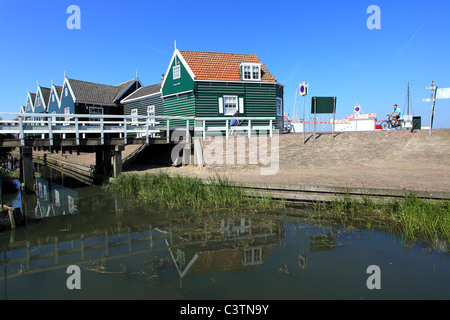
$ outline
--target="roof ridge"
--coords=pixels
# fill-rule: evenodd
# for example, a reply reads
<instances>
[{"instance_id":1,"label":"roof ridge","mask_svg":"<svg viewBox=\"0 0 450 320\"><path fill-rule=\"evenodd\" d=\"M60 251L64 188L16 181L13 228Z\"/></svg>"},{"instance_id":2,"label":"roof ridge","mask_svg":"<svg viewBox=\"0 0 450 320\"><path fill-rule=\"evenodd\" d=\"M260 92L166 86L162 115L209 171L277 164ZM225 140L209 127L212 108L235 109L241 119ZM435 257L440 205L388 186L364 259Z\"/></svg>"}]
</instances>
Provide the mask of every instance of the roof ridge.
<instances>
[{"instance_id":1,"label":"roof ridge","mask_svg":"<svg viewBox=\"0 0 450 320\"><path fill-rule=\"evenodd\" d=\"M179 52L188 52L205 53L222 54L240 55L245 55L254 56L258 57L257 56L256 54L244 53L237 53L229 52L211 51L205 51L187 50L179 50Z\"/></svg>"},{"instance_id":2,"label":"roof ridge","mask_svg":"<svg viewBox=\"0 0 450 320\"><path fill-rule=\"evenodd\" d=\"M82 80L71 78L66 78L69 80L73 80L85 83L93 84L98 85L113 87L116 87L120 85L112 85L96 82Z\"/></svg>"}]
</instances>

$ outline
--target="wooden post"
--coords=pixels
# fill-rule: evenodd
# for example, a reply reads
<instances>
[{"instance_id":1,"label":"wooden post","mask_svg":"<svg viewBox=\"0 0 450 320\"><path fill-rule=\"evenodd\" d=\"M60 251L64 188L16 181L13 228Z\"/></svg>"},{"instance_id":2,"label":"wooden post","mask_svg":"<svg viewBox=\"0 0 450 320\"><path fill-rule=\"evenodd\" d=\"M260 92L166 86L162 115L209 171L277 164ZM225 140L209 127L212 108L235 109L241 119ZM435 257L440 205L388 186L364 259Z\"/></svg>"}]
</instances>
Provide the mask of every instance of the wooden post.
<instances>
[{"instance_id":1,"label":"wooden post","mask_svg":"<svg viewBox=\"0 0 450 320\"><path fill-rule=\"evenodd\" d=\"M124 150L124 146L115 146L114 152L113 163L113 176L116 177L122 172L122 151Z\"/></svg>"},{"instance_id":2,"label":"wooden post","mask_svg":"<svg viewBox=\"0 0 450 320\"><path fill-rule=\"evenodd\" d=\"M33 170L32 153L32 148L30 147L21 147L22 170L23 174L23 185L25 193L33 193L34 191L34 174Z\"/></svg>"}]
</instances>

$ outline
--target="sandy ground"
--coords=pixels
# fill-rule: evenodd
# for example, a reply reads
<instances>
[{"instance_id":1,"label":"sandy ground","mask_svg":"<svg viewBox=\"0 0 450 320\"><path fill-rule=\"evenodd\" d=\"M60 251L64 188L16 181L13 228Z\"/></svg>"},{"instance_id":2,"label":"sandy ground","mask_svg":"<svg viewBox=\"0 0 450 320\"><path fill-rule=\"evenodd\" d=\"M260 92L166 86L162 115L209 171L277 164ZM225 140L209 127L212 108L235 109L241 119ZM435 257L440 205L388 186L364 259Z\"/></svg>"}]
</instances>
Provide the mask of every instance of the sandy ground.
<instances>
[{"instance_id":1,"label":"sandy ground","mask_svg":"<svg viewBox=\"0 0 450 320\"><path fill-rule=\"evenodd\" d=\"M234 163L228 162L225 155L222 159L223 164L212 163L217 157L207 149L212 142L203 144L205 161L209 162L206 156L210 155L209 163L202 170L192 165L179 167L151 168L143 166L133 166L125 170L129 172L142 173L162 170L175 174L205 178L218 174L231 180L240 182L297 184L306 185L339 186L371 188L384 188L433 191L450 191L450 129L433 130L431 138L426 130L414 132L405 131L340 133L333 138L330 134L319 135L315 141L310 133L305 136L310 139L303 146L303 134L285 134L278 137L278 151L274 141L274 156L278 152L279 163L269 162L266 166L248 164L252 156L248 146L250 144L247 138L235 138ZM245 160L239 157L245 148ZM269 150L272 142L268 139Z\"/></svg>"},{"instance_id":2,"label":"sandy ground","mask_svg":"<svg viewBox=\"0 0 450 320\"><path fill-rule=\"evenodd\" d=\"M175 167L171 166L161 167L146 165L134 165L124 168L124 172L139 173L155 172L162 170L171 174L205 178L219 175L233 181L267 184L272 183L310 185L400 189L407 190L441 191L450 192L450 129L435 129L430 138L428 130L420 130L413 132L403 131L350 132L337 134L334 138L329 134L317 134L315 141L311 133L306 134L307 142L303 145L303 135L294 133L276 135L271 139L267 137L260 138L256 137L250 139L246 137L232 138L228 141L213 138L203 142L203 147L206 165L202 170L193 165ZM92 154L77 155L63 155L71 160L93 164L94 158ZM127 146L122 157L130 153L137 146ZM267 145L267 151L260 148ZM258 148L252 148L257 144Z\"/></svg>"}]
</instances>

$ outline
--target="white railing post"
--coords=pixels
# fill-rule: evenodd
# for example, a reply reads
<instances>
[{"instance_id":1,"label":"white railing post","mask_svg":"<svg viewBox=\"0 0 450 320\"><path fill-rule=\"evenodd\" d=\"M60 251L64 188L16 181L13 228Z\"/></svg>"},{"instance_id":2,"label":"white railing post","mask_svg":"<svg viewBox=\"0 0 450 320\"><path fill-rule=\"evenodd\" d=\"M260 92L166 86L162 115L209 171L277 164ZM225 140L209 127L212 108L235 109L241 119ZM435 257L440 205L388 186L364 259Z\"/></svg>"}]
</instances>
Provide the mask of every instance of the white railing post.
<instances>
[{"instance_id":1,"label":"white railing post","mask_svg":"<svg viewBox=\"0 0 450 320\"><path fill-rule=\"evenodd\" d=\"M19 129L20 133L21 145L23 146L25 145L25 141L23 125L23 118L21 117L19 117Z\"/></svg>"},{"instance_id":2,"label":"white railing post","mask_svg":"<svg viewBox=\"0 0 450 320\"><path fill-rule=\"evenodd\" d=\"M250 140L251 136L251 119L249 119L248 122L248 137Z\"/></svg>"},{"instance_id":3,"label":"white railing post","mask_svg":"<svg viewBox=\"0 0 450 320\"><path fill-rule=\"evenodd\" d=\"M226 140L228 140L229 135L229 131L228 120L225 120L226 124Z\"/></svg>"},{"instance_id":4,"label":"white railing post","mask_svg":"<svg viewBox=\"0 0 450 320\"><path fill-rule=\"evenodd\" d=\"M52 124L52 118L50 117L47 118L48 123L49 137L50 146L53 146L53 141Z\"/></svg>"},{"instance_id":5,"label":"white railing post","mask_svg":"<svg viewBox=\"0 0 450 320\"><path fill-rule=\"evenodd\" d=\"M187 119L186 122L186 143L190 143L189 128L189 119Z\"/></svg>"},{"instance_id":6,"label":"white railing post","mask_svg":"<svg viewBox=\"0 0 450 320\"><path fill-rule=\"evenodd\" d=\"M127 142L127 118L124 118L124 143L126 146Z\"/></svg>"},{"instance_id":7,"label":"white railing post","mask_svg":"<svg viewBox=\"0 0 450 320\"><path fill-rule=\"evenodd\" d=\"M148 145L149 141L149 119L147 116L146 121L146 142Z\"/></svg>"},{"instance_id":8,"label":"white railing post","mask_svg":"<svg viewBox=\"0 0 450 320\"><path fill-rule=\"evenodd\" d=\"M167 119L167 122L166 127L167 125L166 132L166 140L168 144L170 141L170 119Z\"/></svg>"},{"instance_id":9,"label":"white railing post","mask_svg":"<svg viewBox=\"0 0 450 320\"><path fill-rule=\"evenodd\" d=\"M100 120L101 139L101 143L103 146L104 142L104 120L102 117Z\"/></svg>"},{"instance_id":10,"label":"white railing post","mask_svg":"<svg viewBox=\"0 0 450 320\"><path fill-rule=\"evenodd\" d=\"M79 129L79 119L77 116L75 119L75 123L76 139L76 144L79 145L80 145Z\"/></svg>"},{"instance_id":11,"label":"white railing post","mask_svg":"<svg viewBox=\"0 0 450 320\"><path fill-rule=\"evenodd\" d=\"M272 121L273 121L271 118L270 123L270 138L272 138L273 129L272 126Z\"/></svg>"},{"instance_id":12,"label":"white railing post","mask_svg":"<svg viewBox=\"0 0 450 320\"><path fill-rule=\"evenodd\" d=\"M206 136L206 127L205 122L207 121L203 120L202 119L203 134L203 140L205 140Z\"/></svg>"}]
</instances>

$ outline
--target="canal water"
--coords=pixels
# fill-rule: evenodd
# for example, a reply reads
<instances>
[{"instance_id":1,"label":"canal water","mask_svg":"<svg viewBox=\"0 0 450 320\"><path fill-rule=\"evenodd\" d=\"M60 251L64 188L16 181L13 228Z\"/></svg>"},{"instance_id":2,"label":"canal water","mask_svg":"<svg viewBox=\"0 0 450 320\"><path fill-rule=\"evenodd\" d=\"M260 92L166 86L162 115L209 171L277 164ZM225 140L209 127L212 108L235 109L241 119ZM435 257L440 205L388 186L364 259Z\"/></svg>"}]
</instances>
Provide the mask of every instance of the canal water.
<instances>
[{"instance_id":1,"label":"canal water","mask_svg":"<svg viewBox=\"0 0 450 320\"><path fill-rule=\"evenodd\" d=\"M290 208L277 213L255 215L244 218L210 219L193 219L184 214L146 205L106 191L101 187L89 187L47 169L41 171L36 180L36 195L4 195L4 201L21 207L27 218L26 226L0 232L1 263L0 294L1 299L101 299L210 300L385 299L450 299L450 271L449 250L448 245L406 241L400 234L314 223L301 217L304 209Z\"/></svg>"}]
</instances>

